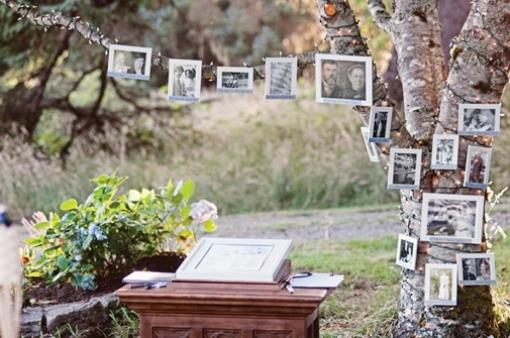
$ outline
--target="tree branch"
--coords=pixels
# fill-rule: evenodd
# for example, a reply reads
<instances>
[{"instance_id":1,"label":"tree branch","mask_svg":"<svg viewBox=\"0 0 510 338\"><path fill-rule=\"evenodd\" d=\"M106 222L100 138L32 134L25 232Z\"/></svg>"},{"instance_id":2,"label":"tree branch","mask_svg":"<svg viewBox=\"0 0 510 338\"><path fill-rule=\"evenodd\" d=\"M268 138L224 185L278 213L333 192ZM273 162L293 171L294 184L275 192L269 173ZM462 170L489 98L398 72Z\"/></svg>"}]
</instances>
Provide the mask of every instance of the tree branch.
<instances>
[{"instance_id":1,"label":"tree branch","mask_svg":"<svg viewBox=\"0 0 510 338\"><path fill-rule=\"evenodd\" d=\"M382 0L368 0L367 4L371 15L373 17L374 21L378 27L384 30L390 34L391 24L390 26L391 15L387 11L385 6Z\"/></svg>"}]
</instances>

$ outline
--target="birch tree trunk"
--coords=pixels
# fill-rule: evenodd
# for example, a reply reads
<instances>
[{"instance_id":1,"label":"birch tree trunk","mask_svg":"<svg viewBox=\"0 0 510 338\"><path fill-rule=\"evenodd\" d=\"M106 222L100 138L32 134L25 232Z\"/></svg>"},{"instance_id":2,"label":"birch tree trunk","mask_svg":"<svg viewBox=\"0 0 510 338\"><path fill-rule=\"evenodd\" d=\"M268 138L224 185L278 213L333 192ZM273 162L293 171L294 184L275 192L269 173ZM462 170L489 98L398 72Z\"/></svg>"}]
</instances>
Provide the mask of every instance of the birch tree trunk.
<instances>
[{"instance_id":1,"label":"birch tree trunk","mask_svg":"<svg viewBox=\"0 0 510 338\"><path fill-rule=\"evenodd\" d=\"M419 191L401 190L402 216L406 233L419 238L422 201L423 192L466 194L487 194L484 190L462 188L467 148L470 144L492 147L492 137L461 137L459 153L459 168L456 172L430 170L430 156L432 148L432 137L434 133L457 133L458 104L463 103L499 103L504 87L508 82L510 63L510 1L480 0L474 1L468 17L451 50L450 70L447 77L441 43L441 28L438 17L437 0L394 0L394 14L389 14L381 0L368 0L369 9L377 25L392 36L398 56L398 72L403 85L405 127L392 133L392 146L419 148L423 150L422 176ZM494 307L489 286L459 288L458 307L429 307L424 305L424 272L426 263L455 263L457 252L486 252L487 246L485 235L481 245L447 244L420 242L416 271L402 270L398 319L393 331L395 337L465 338L472 337L487 337L494 332ZM331 53L358 55L368 55L369 51L363 41L351 9L345 0L317 0L322 23L326 29L331 43ZM386 97L375 95L374 106L390 101ZM380 79L374 73L374 89L381 85ZM365 112L361 107L356 107L365 123ZM327 12L323 9L333 4L336 10ZM393 120L393 126L402 126L402 122ZM380 147L381 152L387 153L387 147Z\"/></svg>"}]
</instances>

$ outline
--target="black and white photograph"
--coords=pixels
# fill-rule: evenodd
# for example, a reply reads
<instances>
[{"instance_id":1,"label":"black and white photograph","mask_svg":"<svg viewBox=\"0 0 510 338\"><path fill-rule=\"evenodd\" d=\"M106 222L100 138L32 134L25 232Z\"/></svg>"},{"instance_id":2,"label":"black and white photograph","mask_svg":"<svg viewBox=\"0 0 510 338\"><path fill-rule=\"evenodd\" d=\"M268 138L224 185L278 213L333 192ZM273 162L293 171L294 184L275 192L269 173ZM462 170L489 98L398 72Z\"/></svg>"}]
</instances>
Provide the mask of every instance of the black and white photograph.
<instances>
[{"instance_id":1,"label":"black and white photograph","mask_svg":"<svg viewBox=\"0 0 510 338\"><path fill-rule=\"evenodd\" d=\"M343 104L368 106L372 106L372 58L368 57L326 54L316 54L315 58L316 76L316 101L320 103Z\"/></svg>"},{"instance_id":2,"label":"black and white photograph","mask_svg":"<svg viewBox=\"0 0 510 338\"><path fill-rule=\"evenodd\" d=\"M198 60L174 59L169 59L168 95L169 100L186 101L198 101L200 96L202 69L202 61Z\"/></svg>"},{"instance_id":3,"label":"black and white photograph","mask_svg":"<svg viewBox=\"0 0 510 338\"><path fill-rule=\"evenodd\" d=\"M431 169L444 170L456 170L458 167L458 158L459 140L459 136L455 134L443 134L439 135L433 135L433 145L432 152Z\"/></svg>"},{"instance_id":4,"label":"black and white photograph","mask_svg":"<svg viewBox=\"0 0 510 338\"><path fill-rule=\"evenodd\" d=\"M465 253L461 254L457 254L457 261L459 280L459 284L467 286L474 285L492 285L496 284L496 280L495 257L493 253Z\"/></svg>"},{"instance_id":5,"label":"black and white photograph","mask_svg":"<svg viewBox=\"0 0 510 338\"><path fill-rule=\"evenodd\" d=\"M484 196L477 195L437 194L429 193L424 193L422 202L421 231L420 237L421 241L452 243L456 243L477 244L481 243L483 222L484 202Z\"/></svg>"},{"instance_id":6,"label":"black and white photograph","mask_svg":"<svg viewBox=\"0 0 510 338\"><path fill-rule=\"evenodd\" d=\"M391 139L390 137L391 129L392 113L393 109L390 107L372 107L370 115L369 123L370 129L370 136L369 141L376 143L389 143Z\"/></svg>"},{"instance_id":7,"label":"black and white photograph","mask_svg":"<svg viewBox=\"0 0 510 338\"><path fill-rule=\"evenodd\" d=\"M297 90L297 58L293 57L267 57L265 63L265 95L266 99L295 99Z\"/></svg>"},{"instance_id":8,"label":"black and white photograph","mask_svg":"<svg viewBox=\"0 0 510 338\"><path fill-rule=\"evenodd\" d=\"M217 67L217 90L225 92L251 92L253 89L253 68L243 67Z\"/></svg>"},{"instance_id":9,"label":"black and white photograph","mask_svg":"<svg viewBox=\"0 0 510 338\"><path fill-rule=\"evenodd\" d=\"M425 265L425 304L431 306L457 306L457 264L434 264L430 263Z\"/></svg>"},{"instance_id":10,"label":"black and white photograph","mask_svg":"<svg viewBox=\"0 0 510 338\"><path fill-rule=\"evenodd\" d=\"M500 120L501 106L498 104L460 104L458 114L459 118L458 125L458 133L461 135L482 135L493 136L498 134L500 129Z\"/></svg>"},{"instance_id":11,"label":"black and white photograph","mask_svg":"<svg viewBox=\"0 0 510 338\"><path fill-rule=\"evenodd\" d=\"M129 79L146 80L150 79L152 48L112 44L109 46L108 69L107 75L111 77L116 77Z\"/></svg>"},{"instance_id":12,"label":"black and white photograph","mask_svg":"<svg viewBox=\"0 0 510 338\"><path fill-rule=\"evenodd\" d=\"M373 143L369 142L369 128L365 126L360 128L363 139L369 158L370 161L376 163L380 162L380 159L376 145Z\"/></svg>"},{"instance_id":13,"label":"black and white photograph","mask_svg":"<svg viewBox=\"0 0 510 338\"><path fill-rule=\"evenodd\" d=\"M390 161L388 173L388 189L419 189L420 183L422 151L422 149L390 148Z\"/></svg>"},{"instance_id":14,"label":"black and white photograph","mask_svg":"<svg viewBox=\"0 0 510 338\"><path fill-rule=\"evenodd\" d=\"M415 270L416 265L418 242L417 238L402 234L399 234L398 238L398 242L396 260L396 264L404 268L411 270Z\"/></svg>"},{"instance_id":15,"label":"black and white photograph","mask_svg":"<svg viewBox=\"0 0 510 338\"><path fill-rule=\"evenodd\" d=\"M464 179L464 187L479 189L483 189L487 187L489 183L489 179L491 162L491 156L492 152L490 148L488 148L477 146L468 146L467 156Z\"/></svg>"}]
</instances>

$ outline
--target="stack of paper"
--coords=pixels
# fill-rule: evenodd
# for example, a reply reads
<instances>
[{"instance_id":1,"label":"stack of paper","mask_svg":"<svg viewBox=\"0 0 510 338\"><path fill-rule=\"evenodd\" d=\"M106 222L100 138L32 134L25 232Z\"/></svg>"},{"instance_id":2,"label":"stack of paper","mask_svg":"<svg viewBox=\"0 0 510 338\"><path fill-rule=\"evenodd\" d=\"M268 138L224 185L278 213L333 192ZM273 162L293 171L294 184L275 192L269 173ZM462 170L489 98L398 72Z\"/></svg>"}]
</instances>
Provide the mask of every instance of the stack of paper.
<instances>
[{"instance_id":1,"label":"stack of paper","mask_svg":"<svg viewBox=\"0 0 510 338\"><path fill-rule=\"evenodd\" d=\"M176 277L174 273L157 272L145 271L135 271L123 278L122 282L126 284L143 285L149 285L159 283L170 283L173 278Z\"/></svg>"}]
</instances>

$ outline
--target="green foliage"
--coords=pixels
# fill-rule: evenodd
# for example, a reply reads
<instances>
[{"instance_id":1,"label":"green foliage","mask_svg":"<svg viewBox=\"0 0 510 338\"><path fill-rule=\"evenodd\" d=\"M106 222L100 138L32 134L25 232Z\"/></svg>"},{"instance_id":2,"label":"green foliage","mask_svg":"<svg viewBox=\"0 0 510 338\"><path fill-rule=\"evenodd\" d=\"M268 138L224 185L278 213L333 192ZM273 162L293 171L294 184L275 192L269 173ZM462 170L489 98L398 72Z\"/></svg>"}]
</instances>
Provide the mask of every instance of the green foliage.
<instances>
[{"instance_id":1,"label":"green foliage","mask_svg":"<svg viewBox=\"0 0 510 338\"><path fill-rule=\"evenodd\" d=\"M175 185L171 179L165 187L158 189L129 190L127 194L120 194L119 189L128 178L114 175L102 175L94 178L95 188L81 205L74 199L65 200L59 205L64 214L60 216L56 213L50 213L49 219L35 224L35 229L41 233L26 240L31 263L26 265L26 276L30 278L41 278L48 284L68 283L83 289L95 289L99 280L111 276L116 276L132 267L141 257L155 255L168 240L172 240L175 248L179 251L185 251L196 239L197 225L191 215L192 206L189 202L194 193L194 184L190 179ZM208 219L203 222L204 231L210 232L216 230L213 219Z\"/></svg>"}]
</instances>

